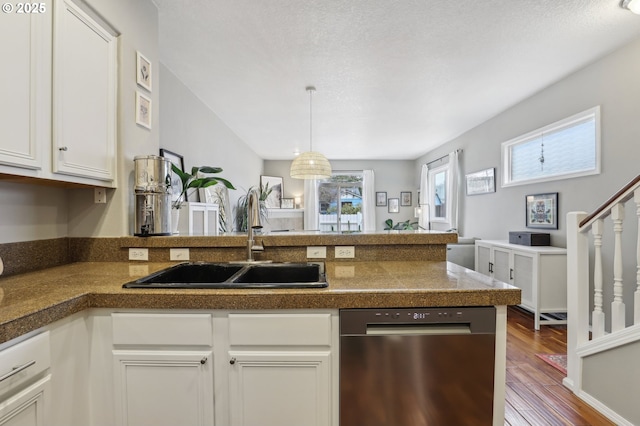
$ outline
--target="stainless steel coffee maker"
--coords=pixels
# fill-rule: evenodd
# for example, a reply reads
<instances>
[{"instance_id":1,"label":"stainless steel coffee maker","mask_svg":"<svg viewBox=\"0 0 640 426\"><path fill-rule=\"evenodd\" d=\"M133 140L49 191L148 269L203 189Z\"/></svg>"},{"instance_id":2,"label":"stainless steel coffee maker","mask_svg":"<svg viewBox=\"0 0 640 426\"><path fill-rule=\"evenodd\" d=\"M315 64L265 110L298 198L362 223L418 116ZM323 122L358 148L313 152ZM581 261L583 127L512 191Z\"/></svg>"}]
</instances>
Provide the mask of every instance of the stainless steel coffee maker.
<instances>
[{"instance_id":1,"label":"stainless steel coffee maker","mask_svg":"<svg viewBox=\"0 0 640 426\"><path fill-rule=\"evenodd\" d=\"M135 219L134 236L162 236L171 235L171 195L172 191L171 182L171 162L166 158L154 155L134 156L135 172Z\"/></svg>"}]
</instances>

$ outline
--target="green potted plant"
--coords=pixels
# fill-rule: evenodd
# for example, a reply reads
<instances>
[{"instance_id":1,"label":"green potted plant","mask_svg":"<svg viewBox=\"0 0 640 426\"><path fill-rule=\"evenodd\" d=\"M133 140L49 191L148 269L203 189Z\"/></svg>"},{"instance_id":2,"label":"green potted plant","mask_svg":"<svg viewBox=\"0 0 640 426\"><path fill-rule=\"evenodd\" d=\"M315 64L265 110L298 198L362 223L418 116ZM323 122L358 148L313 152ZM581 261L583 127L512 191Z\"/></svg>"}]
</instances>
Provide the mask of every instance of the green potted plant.
<instances>
[{"instance_id":1,"label":"green potted plant","mask_svg":"<svg viewBox=\"0 0 640 426\"><path fill-rule=\"evenodd\" d=\"M410 222L410 220L407 220L403 222L398 222L398 223L394 225L392 219L387 219L385 222L385 226L384 230L416 230L415 226L417 226L419 222Z\"/></svg>"},{"instance_id":2,"label":"green potted plant","mask_svg":"<svg viewBox=\"0 0 640 426\"><path fill-rule=\"evenodd\" d=\"M250 187L245 194L238 199L235 211L236 217L236 225L239 232L247 232L248 212L248 195L255 187ZM259 207L260 217L263 222L267 219L268 211L266 207L265 201L273 189L269 187L268 182L264 187L260 184L259 191Z\"/></svg>"},{"instance_id":3,"label":"green potted plant","mask_svg":"<svg viewBox=\"0 0 640 426\"><path fill-rule=\"evenodd\" d=\"M180 194L173 204L173 208L180 209L188 189L194 189L205 188L220 183L224 184L229 189L235 189L232 183L225 179L220 177L198 177L198 172L209 174L216 174L221 172L224 170L218 167L202 166L196 166L192 167L191 173L184 172L174 164L172 164L172 171L180 178L182 186Z\"/></svg>"}]
</instances>

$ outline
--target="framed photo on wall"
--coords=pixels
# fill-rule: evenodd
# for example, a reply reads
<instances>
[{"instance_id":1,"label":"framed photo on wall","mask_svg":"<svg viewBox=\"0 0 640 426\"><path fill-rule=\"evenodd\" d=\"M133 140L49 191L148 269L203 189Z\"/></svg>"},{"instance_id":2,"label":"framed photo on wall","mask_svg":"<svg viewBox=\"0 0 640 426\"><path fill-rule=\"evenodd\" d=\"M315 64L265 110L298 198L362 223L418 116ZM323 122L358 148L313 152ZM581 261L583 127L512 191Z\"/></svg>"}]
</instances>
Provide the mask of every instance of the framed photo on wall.
<instances>
[{"instance_id":1,"label":"framed photo on wall","mask_svg":"<svg viewBox=\"0 0 640 426\"><path fill-rule=\"evenodd\" d=\"M167 159L182 171L184 171L184 160L182 155L173 152L162 148L160 148L159 155ZM177 201L182 189L182 183L178 175L172 172L171 173L171 198L172 202ZM187 199L187 195L185 192L185 197L184 202L188 201Z\"/></svg>"},{"instance_id":2,"label":"framed photo on wall","mask_svg":"<svg viewBox=\"0 0 640 426\"><path fill-rule=\"evenodd\" d=\"M495 183L495 168L489 168L487 169L472 173L466 175L466 195L476 195L496 192Z\"/></svg>"},{"instance_id":3,"label":"framed photo on wall","mask_svg":"<svg viewBox=\"0 0 640 426\"><path fill-rule=\"evenodd\" d=\"M145 96L140 92L136 90L136 95L135 110L136 108L135 116L136 124L140 125L148 129L151 129L151 99Z\"/></svg>"},{"instance_id":4,"label":"framed photo on wall","mask_svg":"<svg viewBox=\"0 0 640 426\"><path fill-rule=\"evenodd\" d=\"M376 206L387 206L387 192L376 192Z\"/></svg>"},{"instance_id":5,"label":"framed photo on wall","mask_svg":"<svg viewBox=\"0 0 640 426\"><path fill-rule=\"evenodd\" d=\"M526 228L552 229L558 229L558 193L533 194L526 196Z\"/></svg>"},{"instance_id":6,"label":"framed photo on wall","mask_svg":"<svg viewBox=\"0 0 640 426\"><path fill-rule=\"evenodd\" d=\"M391 213L399 213L399 198L389 198L388 201L388 212Z\"/></svg>"},{"instance_id":7,"label":"framed photo on wall","mask_svg":"<svg viewBox=\"0 0 640 426\"><path fill-rule=\"evenodd\" d=\"M136 80L137 84L145 89L150 92L152 91L152 65L150 61L143 55L137 50L136 63Z\"/></svg>"},{"instance_id":8,"label":"framed photo on wall","mask_svg":"<svg viewBox=\"0 0 640 426\"><path fill-rule=\"evenodd\" d=\"M283 177L266 176L262 175L260 181L261 188L265 188L267 187L272 190L269 195L265 201L265 206L268 208L281 208L281 202L284 191L283 190Z\"/></svg>"},{"instance_id":9,"label":"framed photo on wall","mask_svg":"<svg viewBox=\"0 0 640 426\"><path fill-rule=\"evenodd\" d=\"M401 192L401 206L411 206L412 204L412 193L410 192Z\"/></svg>"}]
</instances>

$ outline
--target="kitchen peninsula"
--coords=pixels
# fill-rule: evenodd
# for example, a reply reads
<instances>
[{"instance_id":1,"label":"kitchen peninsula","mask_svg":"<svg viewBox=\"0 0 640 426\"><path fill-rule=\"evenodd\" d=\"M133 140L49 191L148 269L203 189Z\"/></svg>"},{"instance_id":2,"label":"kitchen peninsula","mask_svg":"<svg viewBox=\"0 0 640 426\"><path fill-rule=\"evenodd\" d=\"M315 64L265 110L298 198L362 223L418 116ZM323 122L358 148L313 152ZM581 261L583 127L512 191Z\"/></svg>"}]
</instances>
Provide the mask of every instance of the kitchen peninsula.
<instances>
[{"instance_id":1,"label":"kitchen peninsula","mask_svg":"<svg viewBox=\"0 0 640 426\"><path fill-rule=\"evenodd\" d=\"M159 392L140 378L150 378L141 366L162 366L180 354L197 384L194 398L215 401L210 408L185 404L186 410L193 409L201 424L246 424L252 412L264 415L259 401L269 395L278 398L265 383L259 365L308 366L318 384L296 396L300 407L313 400L318 424L338 424L338 323L339 309L497 306L496 339L495 414L503 411L506 338L506 306L520 303L520 290L446 261L446 244L457 241L456 234L417 233L311 234L267 235L259 237L266 248L261 257L276 261L306 261L307 246L326 246L327 289L150 290L122 289L122 284L176 263L168 261L170 248L189 248L191 260L214 261L243 260L246 236L70 239L71 264L0 278L0 342L0 350L45 331L50 333L52 353L50 370L53 384L68 374L75 378L73 397L51 392L54 407L78 406L76 398L92 407L90 411L53 410L53 419L79 425L93 419L95 424L111 424L134 419L152 400L139 401L126 384L138 377L137 384L157 398ZM149 248L149 262L127 261L129 248ZM354 246L354 259L335 259L335 247ZM159 398L156 402L169 408L168 416L179 404ZM258 377L248 374L259 370ZM247 394L249 388L259 394ZM56 390L65 386L54 384Z\"/></svg>"}]
</instances>

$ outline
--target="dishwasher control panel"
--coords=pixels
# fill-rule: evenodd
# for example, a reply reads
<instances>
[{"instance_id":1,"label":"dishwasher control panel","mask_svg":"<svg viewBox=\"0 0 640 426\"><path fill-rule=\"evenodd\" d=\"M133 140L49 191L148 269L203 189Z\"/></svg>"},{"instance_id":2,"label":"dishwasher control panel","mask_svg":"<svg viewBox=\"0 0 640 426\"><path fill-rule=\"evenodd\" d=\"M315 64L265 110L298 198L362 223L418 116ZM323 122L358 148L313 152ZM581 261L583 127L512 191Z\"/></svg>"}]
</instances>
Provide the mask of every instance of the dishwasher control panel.
<instances>
[{"instance_id":1,"label":"dishwasher control panel","mask_svg":"<svg viewBox=\"0 0 640 426\"><path fill-rule=\"evenodd\" d=\"M345 309L340 311L340 334L357 334L364 333L369 325L394 325L431 324L468 324L473 332L495 332L496 314L496 307L440 307L436 308L360 309Z\"/></svg>"}]
</instances>

